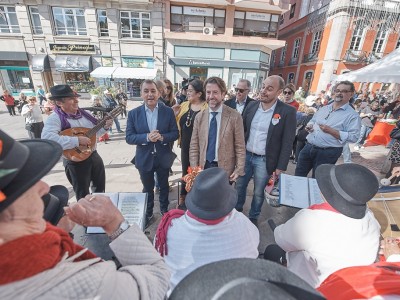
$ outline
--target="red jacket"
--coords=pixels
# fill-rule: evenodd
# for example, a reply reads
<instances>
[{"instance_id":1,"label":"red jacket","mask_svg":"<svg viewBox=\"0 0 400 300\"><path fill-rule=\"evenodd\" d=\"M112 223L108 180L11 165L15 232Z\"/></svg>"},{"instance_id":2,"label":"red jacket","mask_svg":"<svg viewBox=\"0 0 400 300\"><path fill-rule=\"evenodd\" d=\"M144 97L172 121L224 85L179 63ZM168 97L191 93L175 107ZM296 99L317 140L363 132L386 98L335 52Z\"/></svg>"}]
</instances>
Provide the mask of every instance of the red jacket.
<instances>
[{"instance_id":1,"label":"red jacket","mask_svg":"<svg viewBox=\"0 0 400 300\"><path fill-rule=\"evenodd\" d=\"M4 99L6 105L14 105L14 101L15 101L14 97L10 95L3 95L3 99Z\"/></svg>"}]
</instances>

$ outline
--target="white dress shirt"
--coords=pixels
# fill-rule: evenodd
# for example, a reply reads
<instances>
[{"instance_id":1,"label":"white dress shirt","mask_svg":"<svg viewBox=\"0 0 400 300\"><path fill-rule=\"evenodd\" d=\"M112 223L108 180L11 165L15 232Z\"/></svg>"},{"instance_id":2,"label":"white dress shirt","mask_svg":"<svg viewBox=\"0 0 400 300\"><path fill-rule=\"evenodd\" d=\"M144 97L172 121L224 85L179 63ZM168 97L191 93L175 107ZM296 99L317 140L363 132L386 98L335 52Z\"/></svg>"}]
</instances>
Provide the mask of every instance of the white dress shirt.
<instances>
[{"instance_id":1,"label":"white dress shirt","mask_svg":"<svg viewBox=\"0 0 400 300\"><path fill-rule=\"evenodd\" d=\"M221 102L221 104L220 106L216 111L212 111L209 107L209 127L211 122L212 116L213 118L212 112L217 112L216 118L217 126L217 135L215 149L215 157L214 161L218 162L218 148L220 132L221 122L221 118L223 106Z\"/></svg>"},{"instance_id":2,"label":"white dress shirt","mask_svg":"<svg viewBox=\"0 0 400 300\"><path fill-rule=\"evenodd\" d=\"M243 112L244 108L246 104L247 96L241 104L236 98L236 109L241 115Z\"/></svg>"},{"instance_id":3,"label":"white dress shirt","mask_svg":"<svg viewBox=\"0 0 400 300\"><path fill-rule=\"evenodd\" d=\"M255 154L260 155L266 155L265 151L267 138L268 136L268 132L276 105L276 101L275 104L270 108L264 111L261 103L260 103L251 123L249 138L246 145L246 150Z\"/></svg>"}]
</instances>

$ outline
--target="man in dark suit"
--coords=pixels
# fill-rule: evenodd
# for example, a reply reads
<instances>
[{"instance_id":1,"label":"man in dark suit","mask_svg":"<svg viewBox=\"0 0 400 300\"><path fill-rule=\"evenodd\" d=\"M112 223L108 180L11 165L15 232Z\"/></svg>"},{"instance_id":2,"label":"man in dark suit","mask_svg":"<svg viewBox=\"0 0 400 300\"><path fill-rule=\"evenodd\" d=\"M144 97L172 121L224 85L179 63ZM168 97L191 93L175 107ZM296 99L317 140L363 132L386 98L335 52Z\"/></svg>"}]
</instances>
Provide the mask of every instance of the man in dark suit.
<instances>
[{"instance_id":1,"label":"man in dark suit","mask_svg":"<svg viewBox=\"0 0 400 300\"><path fill-rule=\"evenodd\" d=\"M270 177L274 172L278 175L287 169L287 165L289 160L295 135L296 123L296 109L278 100L278 96L281 94L284 87L284 80L279 76L273 75L264 80L260 94L260 101L251 102L246 109L243 116L246 146L246 154L245 175L240 177L237 181L236 188L238 192L238 201L236 207L237 211L242 211L246 198L246 192L249 181L254 175L254 192L249 217L252 222L257 225L257 221L264 199L264 189Z\"/></svg>"},{"instance_id":2,"label":"man in dark suit","mask_svg":"<svg viewBox=\"0 0 400 300\"><path fill-rule=\"evenodd\" d=\"M245 79L240 79L236 87L235 88L236 96L224 102L224 104L232 108L237 110L242 116L244 114L243 113L249 103L254 101L256 101L248 96L248 95L250 91L251 85L250 81Z\"/></svg>"},{"instance_id":3,"label":"man in dark suit","mask_svg":"<svg viewBox=\"0 0 400 300\"><path fill-rule=\"evenodd\" d=\"M144 105L131 110L128 115L126 135L126 143L136 145L136 152L135 165L139 172L143 187L143 192L148 193L146 223L153 217L154 197L154 172L157 173L158 180L160 187L160 194L159 198L160 206L160 210L162 215L168 211L169 199L168 201L169 189L168 180L169 170L172 166L175 155L173 154L169 143L177 140L179 134L173 110L157 100L160 96L155 82L151 80L145 80L141 86L141 96L144 101Z\"/></svg>"}]
</instances>

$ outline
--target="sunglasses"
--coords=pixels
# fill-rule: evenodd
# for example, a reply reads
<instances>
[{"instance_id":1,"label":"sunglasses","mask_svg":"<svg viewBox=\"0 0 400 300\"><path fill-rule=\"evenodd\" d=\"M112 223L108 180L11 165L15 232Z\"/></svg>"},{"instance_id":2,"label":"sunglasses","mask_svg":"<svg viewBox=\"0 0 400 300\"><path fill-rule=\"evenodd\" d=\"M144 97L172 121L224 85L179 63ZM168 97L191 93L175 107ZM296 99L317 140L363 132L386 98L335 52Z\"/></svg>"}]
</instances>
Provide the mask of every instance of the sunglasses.
<instances>
[{"instance_id":1,"label":"sunglasses","mask_svg":"<svg viewBox=\"0 0 400 300\"><path fill-rule=\"evenodd\" d=\"M292 91L283 91L283 94L286 95L291 95L292 93Z\"/></svg>"},{"instance_id":2,"label":"sunglasses","mask_svg":"<svg viewBox=\"0 0 400 300\"><path fill-rule=\"evenodd\" d=\"M238 92L243 93L249 89L245 89L235 88L235 91Z\"/></svg>"}]
</instances>

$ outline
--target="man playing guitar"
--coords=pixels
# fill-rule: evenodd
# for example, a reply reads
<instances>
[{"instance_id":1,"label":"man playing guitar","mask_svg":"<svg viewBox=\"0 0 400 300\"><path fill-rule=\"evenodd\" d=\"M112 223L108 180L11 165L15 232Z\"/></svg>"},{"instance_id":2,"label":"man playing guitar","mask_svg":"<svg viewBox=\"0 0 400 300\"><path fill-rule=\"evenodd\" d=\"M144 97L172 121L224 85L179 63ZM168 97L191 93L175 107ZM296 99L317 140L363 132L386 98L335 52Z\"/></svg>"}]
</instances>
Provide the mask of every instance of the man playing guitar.
<instances>
[{"instance_id":1,"label":"man playing guitar","mask_svg":"<svg viewBox=\"0 0 400 300\"><path fill-rule=\"evenodd\" d=\"M56 106L53 113L46 120L42 134L42 138L52 140L58 142L64 149L63 160L66 175L74 190L77 200L82 198L89 194L89 188L92 183L92 192L100 193L105 191L105 171L103 161L96 150L96 135L101 136L111 127L113 120L112 116L100 122L90 114L84 110L79 108L79 102L78 98L80 95L75 93L68 85L58 85L50 88L51 96L49 99L55 101Z\"/></svg>"}]
</instances>

